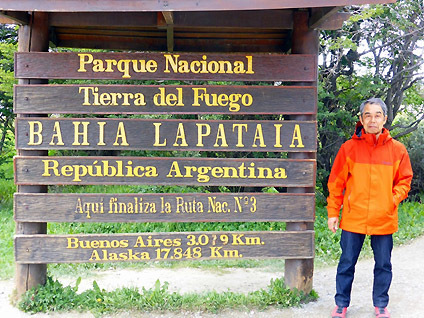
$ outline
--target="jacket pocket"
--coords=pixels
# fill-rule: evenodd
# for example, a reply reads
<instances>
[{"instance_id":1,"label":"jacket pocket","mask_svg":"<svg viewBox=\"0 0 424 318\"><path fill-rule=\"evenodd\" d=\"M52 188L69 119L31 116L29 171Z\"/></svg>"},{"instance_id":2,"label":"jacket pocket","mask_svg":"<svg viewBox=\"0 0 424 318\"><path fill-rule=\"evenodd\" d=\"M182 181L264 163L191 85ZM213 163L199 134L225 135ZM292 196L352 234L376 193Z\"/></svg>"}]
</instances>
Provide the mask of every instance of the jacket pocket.
<instances>
[{"instance_id":1,"label":"jacket pocket","mask_svg":"<svg viewBox=\"0 0 424 318\"><path fill-rule=\"evenodd\" d=\"M391 217L393 215L396 208L397 207L395 203L394 202L394 198L392 194L391 198L391 202L390 200L389 205L390 208L388 213Z\"/></svg>"},{"instance_id":2,"label":"jacket pocket","mask_svg":"<svg viewBox=\"0 0 424 318\"><path fill-rule=\"evenodd\" d=\"M350 213L351 209L351 194L349 193L347 197L347 212Z\"/></svg>"}]
</instances>

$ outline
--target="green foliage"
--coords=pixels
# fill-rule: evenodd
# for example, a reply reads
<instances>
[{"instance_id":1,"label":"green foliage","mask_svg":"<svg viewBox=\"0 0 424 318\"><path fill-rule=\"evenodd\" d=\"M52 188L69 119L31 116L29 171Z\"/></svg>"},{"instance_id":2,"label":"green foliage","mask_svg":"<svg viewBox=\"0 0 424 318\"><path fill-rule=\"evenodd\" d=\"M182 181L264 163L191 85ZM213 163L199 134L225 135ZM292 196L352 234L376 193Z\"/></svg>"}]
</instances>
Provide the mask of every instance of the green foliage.
<instances>
[{"instance_id":1,"label":"green foliage","mask_svg":"<svg viewBox=\"0 0 424 318\"><path fill-rule=\"evenodd\" d=\"M0 248L0 279L5 279L10 277L13 275L14 267L14 254L13 238L15 230L15 223L13 219L13 194L16 189L13 179L13 165L10 161L6 163L0 164L0 243L1 241Z\"/></svg>"},{"instance_id":2,"label":"green foliage","mask_svg":"<svg viewBox=\"0 0 424 318\"><path fill-rule=\"evenodd\" d=\"M327 221L327 211L325 205L316 205L316 217L314 226L315 234L315 256L318 263L323 264L333 264L339 259L341 252L339 243L340 239L341 231L337 231L334 235L328 228Z\"/></svg>"},{"instance_id":3,"label":"green foliage","mask_svg":"<svg viewBox=\"0 0 424 318\"><path fill-rule=\"evenodd\" d=\"M78 286L81 280L77 280L75 287L65 287L59 282L49 277L45 285L30 290L24 295L18 305L19 309L29 313L76 310L81 311L90 311L97 316L114 312L136 310L145 312L158 311L178 311L185 310L191 311L216 312L226 309L244 310L254 308L265 309L270 306L275 306L279 308L298 306L302 303L318 299L315 291L308 295L298 291L289 289L282 279L271 280L270 284L267 289L263 289L245 294L230 292L219 293L214 291L197 294L186 294L182 295L168 290L168 283L161 284L159 279L151 289L122 288L109 292L99 287L97 283L93 281L93 288L78 294Z\"/></svg>"},{"instance_id":4,"label":"green foliage","mask_svg":"<svg viewBox=\"0 0 424 318\"><path fill-rule=\"evenodd\" d=\"M363 20L367 20L383 14L385 9L382 5L374 5L376 6L372 6L366 7L361 11L354 15L348 20L347 25L359 22Z\"/></svg>"},{"instance_id":5,"label":"green foliage","mask_svg":"<svg viewBox=\"0 0 424 318\"><path fill-rule=\"evenodd\" d=\"M345 8L354 13L341 30L329 31L322 31L320 40L321 44L318 101L318 124L317 183L318 189L325 196L328 175L334 158L341 144L352 135L360 103L372 97L381 97L388 105L388 122L385 126L390 129L397 116L405 111L415 115L415 119L410 117L410 124L424 113L423 103L421 67L424 57L418 53L423 50L424 7L421 0L404 0L388 5L375 5Z\"/></svg>"},{"instance_id":6,"label":"green foliage","mask_svg":"<svg viewBox=\"0 0 424 318\"><path fill-rule=\"evenodd\" d=\"M0 25L0 152L3 152L3 141L5 137L9 132L13 132L12 120L14 116L13 111L13 85L17 82L14 78L14 58L13 60L14 53L17 49L17 44L16 40L17 30L13 27L9 27L4 25Z\"/></svg>"},{"instance_id":7,"label":"green foliage","mask_svg":"<svg viewBox=\"0 0 424 318\"><path fill-rule=\"evenodd\" d=\"M422 122L418 127L418 128L413 134L402 140L407 148L409 154L414 175L411 185L410 197L413 199L419 200L419 196L424 188L424 126Z\"/></svg>"},{"instance_id":8,"label":"green foliage","mask_svg":"<svg viewBox=\"0 0 424 318\"><path fill-rule=\"evenodd\" d=\"M78 279L75 287L69 286L65 287L60 283L48 277L45 285L34 288L27 292L22 298L18 306L22 310L30 313L67 310L72 310L78 301L77 289L81 279Z\"/></svg>"},{"instance_id":9,"label":"green foliage","mask_svg":"<svg viewBox=\"0 0 424 318\"><path fill-rule=\"evenodd\" d=\"M14 149L13 141L7 138L4 144L4 151L0 153L0 211L7 213L12 213L13 197L14 192L16 191L16 187L14 183L13 164L13 157L16 152ZM7 135L11 138L11 131ZM6 217L3 214L2 217Z\"/></svg>"},{"instance_id":10,"label":"green foliage","mask_svg":"<svg viewBox=\"0 0 424 318\"><path fill-rule=\"evenodd\" d=\"M394 241L396 245L404 244L417 237L424 235L424 196L421 192L420 201L416 202L408 202L400 205L398 214L399 218L399 231L394 234Z\"/></svg>"},{"instance_id":11,"label":"green foliage","mask_svg":"<svg viewBox=\"0 0 424 318\"><path fill-rule=\"evenodd\" d=\"M13 161L13 157L16 153L14 146L13 140L10 139L14 136L9 132L5 141L4 146L4 151L0 153L0 209L11 209L12 207L13 193L15 192L16 188L14 184Z\"/></svg>"},{"instance_id":12,"label":"green foliage","mask_svg":"<svg viewBox=\"0 0 424 318\"><path fill-rule=\"evenodd\" d=\"M16 50L16 45L12 43L8 43L0 42L0 90L4 95L5 101L9 104L13 104L13 84L15 84L13 69L13 57Z\"/></svg>"},{"instance_id":13,"label":"green foliage","mask_svg":"<svg viewBox=\"0 0 424 318\"><path fill-rule=\"evenodd\" d=\"M0 279L7 279L13 276L14 268L14 247L13 240L15 229L15 223L13 219L13 212L11 207L7 208L2 204L0 204L0 256Z\"/></svg>"},{"instance_id":14,"label":"green foliage","mask_svg":"<svg viewBox=\"0 0 424 318\"><path fill-rule=\"evenodd\" d=\"M11 208L13 200L13 194L16 190L16 186L14 185L13 178L13 162L7 162L0 165L0 208Z\"/></svg>"}]
</instances>

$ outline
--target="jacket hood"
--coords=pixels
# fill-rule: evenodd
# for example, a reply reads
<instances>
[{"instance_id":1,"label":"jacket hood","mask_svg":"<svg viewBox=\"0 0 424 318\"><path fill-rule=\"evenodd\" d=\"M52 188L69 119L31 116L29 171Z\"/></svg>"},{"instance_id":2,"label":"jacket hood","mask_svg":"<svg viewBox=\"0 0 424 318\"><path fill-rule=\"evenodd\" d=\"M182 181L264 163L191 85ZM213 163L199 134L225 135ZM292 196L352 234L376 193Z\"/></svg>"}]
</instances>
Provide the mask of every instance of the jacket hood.
<instances>
[{"instance_id":1,"label":"jacket hood","mask_svg":"<svg viewBox=\"0 0 424 318\"><path fill-rule=\"evenodd\" d=\"M356 125L354 135L353 133L352 139L363 140L365 140L371 144L383 144L387 142L392 139L389 130L383 127L381 135L379 136L378 143L374 134L366 134L362 124L359 120Z\"/></svg>"}]
</instances>

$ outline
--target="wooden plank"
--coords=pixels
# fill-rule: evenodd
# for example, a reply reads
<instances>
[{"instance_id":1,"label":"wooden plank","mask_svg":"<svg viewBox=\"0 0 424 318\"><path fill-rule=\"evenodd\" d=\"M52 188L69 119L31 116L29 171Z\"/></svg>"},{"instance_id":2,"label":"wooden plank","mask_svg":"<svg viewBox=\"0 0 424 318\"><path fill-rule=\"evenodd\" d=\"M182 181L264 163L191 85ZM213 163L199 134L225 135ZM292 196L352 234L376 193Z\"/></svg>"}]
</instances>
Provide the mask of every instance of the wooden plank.
<instances>
[{"instance_id":1,"label":"wooden plank","mask_svg":"<svg viewBox=\"0 0 424 318\"><path fill-rule=\"evenodd\" d=\"M0 24L16 24L16 21L15 21L8 17L4 15L1 15L0 13Z\"/></svg>"},{"instance_id":2,"label":"wooden plank","mask_svg":"<svg viewBox=\"0 0 424 318\"><path fill-rule=\"evenodd\" d=\"M25 113L62 114L66 113L81 114L150 114L154 113L179 114L315 114L317 107L317 94L316 87L306 86L222 86L191 86L187 85L181 86L107 85L15 85L14 90L14 112L18 114ZM172 101L171 93L177 97L182 96L180 106L176 101ZM145 101L141 106L141 97Z\"/></svg>"},{"instance_id":3,"label":"wooden plank","mask_svg":"<svg viewBox=\"0 0 424 318\"><path fill-rule=\"evenodd\" d=\"M311 16L309 20L309 28L313 29L328 30L336 30L341 28L343 24L351 15L350 13L346 12L339 12L343 7L328 7L326 8L315 8L311 9Z\"/></svg>"},{"instance_id":4,"label":"wooden plank","mask_svg":"<svg viewBox=\"0 0 424 318\"><path fill-rule=\"evenodd\" d=\"M262 29L292 29L292 16L293 14L291 10L249 10L247 11L205 11L175 12L174 15L174 24L176 28L187 27L197 28L206 27L215 27L237 29L237 28Z\"/></svg>"},{"instance_id":5,"label":"wooden plank","mask_svg":"<svg viewBox=\"0 0 424 318\"><path fill-rule=\"evenodd\" d=\"M175 30L176 38L185 38L192 39L196 38L211 39L262 39L283 39L287 33L272 29L262 29L258 32L252 33L251 28L243 29L239 28L237 29L231 28L231 33L229 33L229 28L220 28L216 27L212 28L198 28L194 29L189 27L181 27ZM120 28L107 28L93 27L89 28L80 26L76 27L56 27L55 29L56 37L62 37L68 35L79 36L77 35L86 36L90 35L95 36L112 36L119 37L123 36L127 37L140 38L146 37L155 38L164 38L166 35L166 25L162 28L130 28L126 29Z\"/></svg>"},{"instance_id":6,"label":"wooden plank","mask_svg":"<svg viewBox=\"0 0 424 318\"><path fill-rule=\"evenodd\" d=\"M189 260L212 259L220 260L229 259L266 258L306 259L313 258L314 252L314 231L296 232L279 232L211 232L159 233L84 235L23 235L15 236L15 258L17 263L95 263L108 262Z\"/></svg>"},{"instance_id":7,"label":"wooden plank","mask_svg":"<svg viewBox=\"0 0 424 318\"><path fill-rule=\"evenodd\" d=\"M54 12L50 14L50 18L49 22L51 27L63 27L67 28L72 27L102 27L103 29L116 28L125 28L129 29L138 28L143 28L157 25L157 12Z\"/></svg>"},{"instance_id":8,"label":"wooden plank","mask_svg":"<svg viewBox=\"0 0 424 318\"><path fill-rule=\"evenodd\" d=\"M15 172L15 181L16 185L43 184L109 184L194 185L204 186L219 185L275 186L286 187L314 187L316 164L315 160L260 159L253 159L245 158L241 159L215 158L176 158L162 157L158 158L146 157L50 157L32 157L18 156L14 158Z\"/></svg>"},{"instance_id":9,"label":"wooden plank","mask_svg":"<svg viewBox=\"0 0 424 318\"><path fill-rule=\"evenodd\" d=\"M166 33L164 30L155 28L148 28L142 29L130 28L126 29L118 28L91 28L83 27L77 26L79 27L56 27L55 29L56 37L73 36L79 36L77 35L86 36L107 36L135 38L152 37L156 38L165 37Z\"/></svg>"},{"instance_id":10,"label":"wooden plank","mask_svg":"<svg viewBox=\"0 0 424 318\"><path fill-rule=\"evenodd\" d=\"M266 39L262 40L254 39L230 39L226 38L213 40L206 38L198 38L188 39L175 37L174 40L175 51L182 51L211 52L264 52L268 53L273 52L277 53L286 52L289 48L288 35L282 34L286 38L276 39ZM86 48L98 49L123 50L148 51L164 51L167 49L166 37L161 38L121 36L97 35L91 34L87 35L57 34L55 45L59 47Z\"/></svg>"},{"instance_id":11,"label":"wooden plank","mask_svg":"<svg viewBox=\"0 0 424 318\"><path fill-rule=\"evenodd\" d=\"M180 12L173 12L174 20L174 25L176 28L189 27L193 29L206 28L230 28L233 30L238 28L261 29L292 29L292 14L291 10L250 10L248 11L212 11L204 12L200 11ZM50 14L49 26L56 27L92 27L130 29L136 29L150 27L157 28L157 12L55 12Z\"/></svg>"},{"instance_id":12,"label":"wooden plank","mask_svg":"<svg viewBox=\"0 0 424 318\"><path fill-rule=\"evenodd\" d=\"M316 29L323 30L337 30L342 28L344 22L348 20L351 16L351 14L347 12L337 12L331 16L331 18L326 19L319 21L322 22L318 25L316 25Z\"/></svg>"},{"instance_id":13,"label":"wooden plank","mask_svg":"<svg viewBox=\"0 0 424 318\"><path fill-rule=\"evenodd\" d=\"M163 11L162 14L166 22L166 24L172 24L173 26L174 22L174 19L173 12L169 11Z\"/></svg>"},{"instance_id":14,"label":"wooden plank","mask_svg":"<svg viewBox=\"0 0 424 318\"><path fill-rule=\"evenodd\" d=\"M193 120L161 119L140 119L111 118L97 119L71 118L34 118L16 118L15 125L16 149L38 149L121 150L179 150L212 151L295 152L316 151L316 122L289 121Z\"/></svg>"},{"instance_id":15,"label":"wooden plank","mask_svg":"<svg viewBox=\"0 0 424 318\"><path fill-rule=\"evenodd\" d=\"M261 54L257 53L231 54L207 53L209 54L187 53L174 54L166 53L15 53L15 77L19 78L70 79L139 79L212 80L233 81L316 81L317 75L316 56L310 55Z\"/></svg>"},{"instance_id":16,"label":"wooden plank","mask_svg":"<svg viewBox=\"0 0 424 318\"><path fill-rule=\"evenodd\" d=\"M148 194L91 194L65 194L51 193L49 194L14 194L14 211L15 221L22 222L150 222L262 222L266 221L287 222L301 221L314 222L314 212L315 198L314 194L240 193L190 193L164 194L160 193Z\"/></svg>"},{"instance_id":17,"label":"wooden plank","mask_svg":"<svg viewBox=\"0 0 424 318\"><path fill-rule=\"evenodd\" d=\"M209 11L173 12L174 16L174 28L179 29L188 27L194 30L204 28L219 28L224 29L231 28L231 32L242 29L249 30L255 29L263 31L264 29L285 30L291 30L293 27L293 12L290 10L249 10L247 11ZM54 12L49 15L49 24L60 34L59 28L74 28L79 27L84 28L87 32L91 30L87 28L100 28L103 30L113 28L123 31L134 29L153 28L157 29L158 25L156 12ZM331 18L322 20L320 24L317 28L325 30L341 27L341 22L346 20L350 15L347 13L339 12L335 14ZM323 8L316 8L317 11Z\"/></svg>"},{"instance_id":18,"label":"wooden plank","mask_svg":"<svg viewBox=\"0 0 424 318\"><path fill-rule=\"evenodd\" d=\"M133 0L64 0L60 1L54 0L2 0L0 3L0 10L25 11L42 11L65 12L120 12L143 11L204 11L227 10L252 10L275 9L302 8L329 6L339 6L388 3L394 3L396 0L292 0L232 0L228 1L216 0L149 0L145 1Z\"/></svg>"},{"instance_id":19,"label":"wooden plank","mask_svg":"<svg viewBox=\"0 0 424 318\"><path fill-rule=\"evenodd\" d=\"M328 7L324 8L317 8L311 9L311 16L309 20L309 27L312 29L319 28L320 25L326 20L331 19L332 16L342 9L341 7Z\"/></svg>"},{"instance_id":20,"label":"wooden plank","mask_svg":"<svg viewBox=\"0 0 424 318\"><path fill-rule=\"evenodd\" d=\"M201 27L182 27L174 28L174 42L176 50L180 51L205 52L274 52L279 53L288 51L290 43L289 38L289 32L276 29L260 29L260 33L250 28L240 28L216 27L209 28ZM109 27L85 27L56 27L52 29L52 39L56 46L72 47L125 49L139 51L166 51L166 30L156 27L147 27L143 28L127 27L129 28L116 27L113 29Z\"/></svg>"},{"instance_id":21,"label":"wooden plank","mask_svg":"<svg viewBox=\"0 0 424 318\"><path fill-rule=\"evenodd\" d=\"M199 38L219 40L228 39L240 40L244 39L261 40L271 40L273 39L282 40L287 37L288 33L278 30L266 29L262 29L260 33L252 33L252 30L248 29L231 29L232 32L230 34L228 28L198 29L193 29L187 27L183 28L179 28L176 32L176 38L183 39L192 39Z\"/></svg>"},{"instance_id":22,"label":"wooden plank","mask_svg":"<svg viewBox=\"0 0 424 318\"><path fill-rule=\"evenodd\" d=\"M8 12L0 11L0 24L14 24L25 25L29 24L30 19L28 13L26 12Z\"/></svg>"},{"instance_id":23,"label":"wooden plank","mask_svg":"<svg viewBox=\"0 0 424 318\"><path fill-rule=\"evenodd\" d=\"M60 33L55 36L55 45L58 47L82 48L94 49L117 50L163 51L166 51L166 36L162 37L123 36L125 35L118 36L87 34L76 34Z\"/></svg>"}]
</instances>

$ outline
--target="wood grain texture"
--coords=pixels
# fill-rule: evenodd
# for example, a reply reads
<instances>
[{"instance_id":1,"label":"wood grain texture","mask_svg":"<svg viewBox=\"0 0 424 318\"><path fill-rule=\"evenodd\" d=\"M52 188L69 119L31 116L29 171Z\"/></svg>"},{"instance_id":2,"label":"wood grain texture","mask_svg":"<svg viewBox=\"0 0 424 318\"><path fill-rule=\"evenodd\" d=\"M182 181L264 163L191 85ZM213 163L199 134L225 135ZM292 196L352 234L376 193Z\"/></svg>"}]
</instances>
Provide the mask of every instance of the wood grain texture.
<instances>
[{"instance_id":1,"label":"wood grain texture","mask_svg":"<svg viewBox=\"0 0 424 318\"><path fill-rule=\"evenodd\" d=\"M292 232L286 232L191 232L122 234L84 235L20 235L15 237L15 254L17 263L63 263L135 261L182 260L205 259L275 258L295 259L299 258L306 259L313 258L314 252L314 231Z\"/></svg>"},{"instance_id":2,"label":"wood grain texture","mask_svg":"<svg viewBox=\"0 0 424 318\"><path fill-rule=\"evenodd\" d=\"M19 185L88 184L141 184L164 185L237 185L260 186L296 187L315 187L316 160L262 159L237 159L207 158L129 157L33 157L16 156L14 160L15 170L15 183Z\"/></svg>"},{"instance_id":3,"label":"wood grain texture","mask_svg":"<svg viewBox=\"0 0 424 318\"><path fill-rule=\"evenodd\" d=\"M156 113L179 114L309 114L316 113L317 95L316 87L282 86L277 87L269 86L192 86L188 85L180 86L107 85L15 85L14 90L14 113L40 113L109 114L139 114ZM135 94L142 94L145 105L138 105L137 101L142 97ZM182 106L177 106L180 95ZM172 102L173 95L178 99Z\"/></svg>"},{"instance_id":4,"label":"wood grain texture","mask_svg":"<svg viewBox=\"0 0 424 318\"><path fill-rule=\"evenodd\" d=\"M15 221L24 222L152 222L262 222L267 221L286 222L303 221L314 222L315 194L240 193L186 193L164 194L157 193L151 194L86 194L65 194L52 193L48 194L14 194L14 211Z\"/></svg>"},{"instance_id":5,"label":"wood grain texture","mask_svg":"<svg viewBox=\"0 0 424 318\"><path fill-rule=\"evenodd\" d=\"M18 118L15 123L16 131L16 149L55 149L104 150L108 149L125 150L130 149L137 150L222 151L283 152L316 151L316 122L288 121L271 121L193 120L169 120L106 118L108 119L56 118Z\"/></svg>"},{"instance_id":6,"label":"wood grain texture","mask_svg":"<svg viewBox=\"0 0 424 318\"><path fill-rule=\"evenodd\" d=\"M23 25L19 27L19 37L18 50L22 52L35 51L47 51L49 47L49 36L48 13L42 12L33 12L29 17L29 25ZM16 264L15 269L16 296L19 297L32 288L45 284L47 277L47 264ZM16 222L15 234L43 234L47 233L47 223L38 223ZM48 191L47 186L18 186L17 189L20 193L44 193ZM33 150L29 151L19 150L16 152L21 155L34 156L48 156L47 151ZM46 80L31 79L33 80L19 80L19 84L47 84ZM28 14L25 11L24 15Z\"/></svg>"},{"instance_id":7,"label":"wood grain texture","mask_svg":"<svg viewBox=\"0 0 424 318\"><path fill-rule=\"evenodd\" d=\"M316 57L312 55L292 55L247 53L243 54L237 53L230 54L208 53L203 54L193 53L181 53L177 54L163 53L15 53L15 78L71 79L128 79L139 80L148 79L177 80L209 80L232 81L307 81L312 82L317 80L317 72ZM230 73L226 65L224 73L217 73L221 70L218 61L229 61L233 66ZM187 72L180 69L180 61L185 61L194 67L194 71ZM235 61L243 62L245 73L235 73ZM210 68L203 73L202 62L210 63ZM173 60L178 66L177 70L172 69L169 59ZM107 68L107 60L116 61L116 65ZM146 71L143 70L140 60L146 62ZM128 67L121 61L130 61ZM147 65L150 60L151 65L148 72ZM249 69L249 57L251 57L251 68ZM134 62L138 71L134 72ZM179 55L176 63L175 55ZM83 62L80 66L80 58ZM104 67L105 71L99 71ZM87 62L92 60L91 64Z\"/></svg>"},{"instance_id":8,"label":"wood grain texture","mask_svg":"<svg viewBox=\"0 0 424 318\"><path fill-rule=\"evenodd\" d=\"M198 30L201 32L207 28L211 31L222 31L223 28L230 30L236 31L242 28L253 29L292 29L292 10L249 10L236 12L230 11L173 11L174 27L181 29L188 28L192 31ZM160 18L158 22L157 12L55 12L50 14L50 18L49 22L52 27L65 27L68 29L75 27L83 28L88 27L92 28L106 27L120 29L135 30L148 27L155 28L159 26L164 26Z\"/></svg>"}]
</instances>

